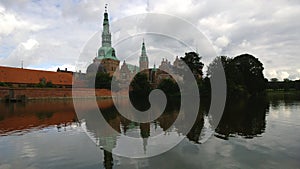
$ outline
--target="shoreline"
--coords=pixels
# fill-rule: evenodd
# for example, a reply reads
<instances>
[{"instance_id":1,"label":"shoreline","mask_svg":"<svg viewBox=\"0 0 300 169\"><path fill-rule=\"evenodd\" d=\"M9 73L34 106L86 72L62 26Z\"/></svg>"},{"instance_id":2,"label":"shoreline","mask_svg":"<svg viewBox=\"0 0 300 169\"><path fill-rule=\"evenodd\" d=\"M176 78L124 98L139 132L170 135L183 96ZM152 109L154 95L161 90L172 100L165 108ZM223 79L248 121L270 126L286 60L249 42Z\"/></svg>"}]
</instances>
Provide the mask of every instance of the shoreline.
<instances>
[{"instance_id":1,"label":"shoreline","mask_svg":"<svg viewBox=\"0 0 300 169\"><path fill-rule=\"evenodd\" d=\"M94 98L99 99L105 99L112 98L112 93L110 90L106 89L102 89L82 88L75 88L75 90L72 88L12 88L0 87L0 100L1 102L10 101L14 102L18 101L25 102L28 100L63 100L84 99L90 99Z\"/></svg>"}]
</instances>

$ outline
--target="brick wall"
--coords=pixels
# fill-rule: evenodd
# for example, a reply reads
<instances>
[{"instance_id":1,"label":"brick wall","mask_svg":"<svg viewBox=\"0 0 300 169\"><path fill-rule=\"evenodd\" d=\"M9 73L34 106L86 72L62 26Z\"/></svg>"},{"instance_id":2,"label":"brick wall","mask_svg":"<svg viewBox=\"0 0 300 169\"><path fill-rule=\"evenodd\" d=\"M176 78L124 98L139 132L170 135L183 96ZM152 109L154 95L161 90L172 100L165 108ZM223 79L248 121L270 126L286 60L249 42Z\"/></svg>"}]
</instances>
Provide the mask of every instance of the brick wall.
<instances>
[{"instance_id":1,"label":"brick wall","mask_svg":"<svg viewBox=\"0 0 300 169\"><path fill-rule=\"evenodd\" d=\"M7 95L9 95L9 90L8 89L4 87L0 87L0 99L2 99Z\"/></svg>"},{"instance_id":2,"label":"brick wall","mask_svg":"<svg viewBox=\"0 0 300 169\"><path fill-rule=\"evenodd\" d=\"M48 98L64 98L62 97L71 98L72 96L72 88L10 88L0 87L0 100L1 100L5 98L5 96L9 95L9 90L13 90L14 91L14 95L15 97L19 95L24 95L29 99ZM95 89L97 90L85 88L76 88L75 95L73 96L80 97L86 97L101 96L111 96L111 91L106 89ZM95 95L94 94L95 91Z\"/></svg>"}]
</instances>

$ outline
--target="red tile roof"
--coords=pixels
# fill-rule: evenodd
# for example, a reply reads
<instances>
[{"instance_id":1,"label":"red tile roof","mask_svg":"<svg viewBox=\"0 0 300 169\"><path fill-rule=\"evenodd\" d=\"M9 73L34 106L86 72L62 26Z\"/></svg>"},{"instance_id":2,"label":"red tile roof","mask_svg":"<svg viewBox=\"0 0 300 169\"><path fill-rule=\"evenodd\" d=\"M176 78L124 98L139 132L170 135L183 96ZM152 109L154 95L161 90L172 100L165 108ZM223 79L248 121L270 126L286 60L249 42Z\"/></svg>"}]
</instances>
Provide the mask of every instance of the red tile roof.
<instances>
[{"instance_id":1,"label":"red tile roof","mask_svg":"<svg viewBox=\"0 0 300 169\"><path fill-rule=\"evenodd\" d=\"M51 80L52 84L59 85L72 85L72 80L73 76L71 73L57 72L48 71L40 70L24 69L20 68L6 67L0 66L0 82L10 83L25 84L38 84L40 81L40 79L45 78L47 82Z\"/></svg>"}]
</instances>

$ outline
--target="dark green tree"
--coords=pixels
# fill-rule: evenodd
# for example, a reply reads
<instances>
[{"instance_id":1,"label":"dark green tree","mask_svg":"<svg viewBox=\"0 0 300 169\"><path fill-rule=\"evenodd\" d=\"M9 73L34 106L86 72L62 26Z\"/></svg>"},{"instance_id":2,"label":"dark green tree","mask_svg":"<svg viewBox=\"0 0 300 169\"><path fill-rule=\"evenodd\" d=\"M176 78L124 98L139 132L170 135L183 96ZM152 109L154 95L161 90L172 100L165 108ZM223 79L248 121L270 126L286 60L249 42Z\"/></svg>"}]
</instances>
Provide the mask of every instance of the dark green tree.
<instances>
[{"instance_id":1,"label":"dark green tree","mask_svg":"<svg viewBox=\"0 0 300 169\"><path fill-rule=\"evenodd\" d=\"M51 88L54 87L53 83L50 81L48 81L45 85L45 87Z\"/></svg>"},{"instance_id":2,"label":"dark green tree","mask_svg":"<svg viewBox=\"0 0 300 169\"><path fill-rule=\"evenodd\" d=\"M151 90L151 86L148 80L148 78L146 74L142 73L137 73L139 74L136 74L132 81L130 85L132 90L132 93L138 95L147 95L149 94Z\"/></svg>"},{"instance_id":3,"label":"dark green tree","mask_svg":"<svg viewBox=\"0 0 300 169\"><path fill-rule=\"evenodd\" d=\"M57 86L53 85L54 84L50 81L47 81L47 79L43 77L44 78L40 78L40 82L39 83L35 85L35 87L44 88L52 88Z\"/></svg>"},{"instance_id":4,"label":"dark green tree","mask_svg":"<svg viewBox=\"0 0 300 169\"><path fill-rule=\"evenodd\" d=\"M216 69L218 65L218 63L220 63L221 62L223 67L225 71L226 74L227 71L225 70L230 69L230 66L229 65L232 60L233 59L226 56L219 56L215 58L208 66L207 73L207 75L209 78L212 74L215 68Z\"/></svg>"},{"instance_id":5,"label":"dark green tree","mask_svg":"<svg viewBox=\"0 0 300 169\"><path fill-rule=\"evenodd\" d=\"M247 91L252 95L260 93L266 90L266 82L263 73L264 68L262 63L256 58L253 56L249 54L243 54L234 58L231 62L232 65L234 69L238 70L241 79L237 79L236 83L243 86L244 85Z\"/></svg>"},{"instance_id":6,"label":"dark green tree","mask_svg":"<svg viewBox=\"0 0 300 169\"><path fill-rule=\"evenodd\" d=\"M295 88L296 90L300 90L300 80L296 80L295 83Z\"/></svg>"},{"instance_id":7,"label":"dark green tree","mask_svg":"<svg viewBox=\"0 0 300 169\"><path fill-rule=\"evenodd\" d=\"M5 87L10 86L8 84L4 82L0 82L0 86L4 86Z\"/></svg>"},{"instance_id":8,"label":"dark green tree","mask_svg":"<svg viewBox=\"0 0 300 169\"><path fill-rule=\"evenodd\" d=\"M111 89L111 85L112 77L108 74L110 73L100 72L96 74L95 81L95 88L100 89Z\"/></svg>"},{"instance_id":9,"label":"dark green tree","mask_svg":"<svg viewBox=\"0 0 300 169\"><path fill-rule=\"evenodd\" d=\"M251 55L247 54L243 54L232 59L225 56L220 56L215 59L208 67L207 76L210 77L213 73L214 69L215 69L219 62L221 62L225 72L227 87L227 92L229 96L244 96L249 94L254 95L264 91L266 87L266 81L263 74L263 65L258 59Z\"/></svg>"},{"instance_id":10,"label":"dark green tree","mask_svg":"<svg viewBox=\"0 0 300 169\"><path fill-rule=\"evenodd\" d=\"M157 88L162 90L167 96L172 96L180 94L180 91L178 85L171 79L163 79L159 84Z\"/></svg>"},{"instance_id":11,"label":"dark green tree","mask_svg":"<svg viewBox=\"0 0 300 169\"><path fill-rule=\"evenodd\" d=\"M211 77L214 71L217 67L218 66L222 66L218 64L221 63L223 67L225 73L226 79L227 88L227 92L229 96L242 96L247 94L245 87L245 86L242 82L241 84L241 79L243 79L242 75L237 68L233 65L232 61L233 59L229 57L225 56L218 56L209 64L207 72L207 77Z\"/></svg>"},{"instance_id":12,"label":"dark green tree","mask_svg":"<svg viewBox=\"0 0 300 169\"><path fill-rule=\"evenodd\" d=\"M278 82L278 79L276 78L271 78L270 81L273 82Z\"/></svg>"},{"instance_id":13,"label":"dark green tree","mask_svg":"<svg viewBox=\"0 0 300 169\"><path fill-rule=\"evenodd\" d=\"M46 78L42 78L38 79L41 81L37 84L37 87L43 88L46 87L46 82L47 84Z\"/></svg>"},{"instance_id":14,"label":"dark green tree","mask_svg":"<svg viewBox=\"0 0 300 169\"><path fill-rule=\"evenodd\" d=\"M201 58L198 53L194 52L187 52L189 53L185 53L185 56L180 58L181 60L185 62L185 63L189 68L192 72L196 78L197 79L201 78L203 74L202 69L204 65L200 60L201 60ZM187 70L182 70L185 71Z\"/></svg>"},{"instance_id":15,"label":"dark green tree","mask_svg":"<svg viewBox=\"0 0 300 169\"><path fill-rule=\"evenodd\" d=\"M283 81L283 87L285 91L287 91L291 89L295 88L294 82L287 78L284 78Z\"/></svg>"}]
</instances>

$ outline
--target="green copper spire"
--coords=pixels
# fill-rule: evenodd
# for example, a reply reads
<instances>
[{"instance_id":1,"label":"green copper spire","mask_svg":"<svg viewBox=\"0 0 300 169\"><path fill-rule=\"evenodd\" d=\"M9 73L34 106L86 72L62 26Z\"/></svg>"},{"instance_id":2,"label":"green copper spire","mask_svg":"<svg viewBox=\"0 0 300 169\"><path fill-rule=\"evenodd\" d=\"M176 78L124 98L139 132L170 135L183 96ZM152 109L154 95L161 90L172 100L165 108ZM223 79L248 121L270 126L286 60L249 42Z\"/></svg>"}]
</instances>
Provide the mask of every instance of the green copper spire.
<instances>
[{"instance_id":1,"label":"green copper spire","mask_svg":"<svg viewBox=\"0 0 300 169\"><path fill-rule=\"evenodd\" d=\"M106 3L105 8L103 23L102 40L102 46L98 49L97 58L98 59L109 59L118 60L116 56L116 52L114 48L113 48L111 44L112 44L111 39L111 33L109 29L109 22L107 9L107 5Z\"/></svg>"},{"instance_id":2,"label":"green copper spire","mask_svg":"<svg viewBox=\"0 0 300 169\"><path fill-rule=\"evenodd\" d=\"M105 47L111 47L111 34L109 30L109 22L107 10L107 3L105 6L104 18L103 21L103 25L102 40L102 46Z\"/></svg>"},{"instance_id":3,"label":"green copper spire","mask_svg":"<svg viewBox=\"0 0 300 169\"><path fill-rule=\"evenodd\" d=\"M146 49L144 41L144 40L143 38L142 49L141 56L139 57L140 69L140 70L147 69L148 69L148 58L146 53Z\"/></svg>"},{"instance_id":4,"label":"green copper spire","mask_svg":"<svg viewBox=\"0 0 300 169\"><path fill-rule=\"evenodd\" d=\"M147 57L145 45L144 40L143 38L142 49L141 57Z\"/></svg>"}]
</instances>

